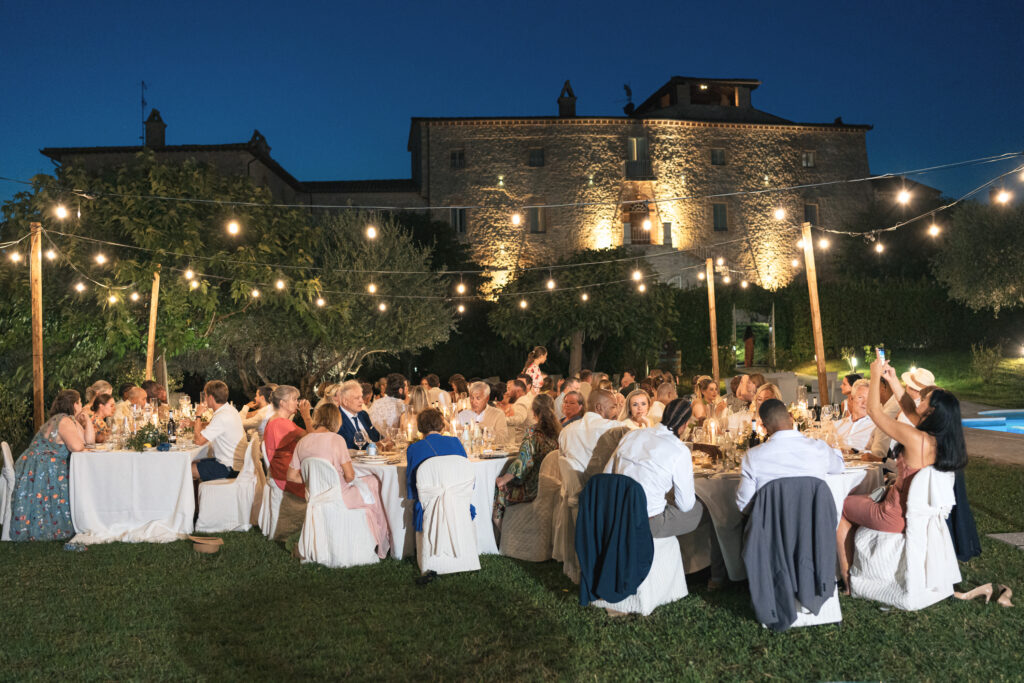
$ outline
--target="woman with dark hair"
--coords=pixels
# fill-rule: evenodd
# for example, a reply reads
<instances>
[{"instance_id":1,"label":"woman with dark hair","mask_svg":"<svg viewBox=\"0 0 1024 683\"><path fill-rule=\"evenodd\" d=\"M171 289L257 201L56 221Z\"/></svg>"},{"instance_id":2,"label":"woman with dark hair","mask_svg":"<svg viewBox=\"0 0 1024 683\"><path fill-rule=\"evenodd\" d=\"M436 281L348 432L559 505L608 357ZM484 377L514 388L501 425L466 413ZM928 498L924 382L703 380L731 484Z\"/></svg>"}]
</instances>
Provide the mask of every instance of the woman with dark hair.
<instances>
[{"instance_id":1,"label":"woman with dark hair","mask_svg":"<svg viewBox=\"0 0 1024 683\"><path fill-rule=\"evenodd\" d=\"M554 378L550 376L544 376L539 394L547 395L553 399L557 398L558 394Z\"/></svg>"},{"instance_id":2,"label":"woman with dark hair","mask_svg":"<svg viewBox=\"0 0 1024 683\"><path fill-rule=\"evenodd\" d=\"M451 395L453 405L460 401L468 399L469 392L468 389L468 383L463 375L458 373L452 375L449 379L449 383L452 388Z\"/></svg>"},{"instance_id":3,"label":"woman with dark hair","mask_svg":"<svg viewBox=\"0 0 1024 683\"><path fill-rule=\"evenodd\" d=\"M106 419L114 414L116 403L112 396L108 393L103 393L95 396L88 410L89 418L93 425L95 433L95 443L104 443L109 438L110 430L107 424Z\"/></svg>"},{"instance_id":4,"label":"woman with dark hair","mask_svg":"<svg viewBox=\"0 0 1024 683\"><path fill-rule=\"evenodd\" d=\"M423 509L418 497L416 485L416 474L420 465L429 458L439 456L455 455L469 458L460 439L453 436L446 436L441 433L445 426L445 421L441 411L435 408L428 408L417 415L417 425L419 432L423 435L421 439L409 445L406 456L406 473L407 499L414 501L414 529L418 532L422 532ZM475 509L471 504L470 508L471 516L475 518Z\"/></svg>"},{"instance_id":5,"label":"woman with dark hair","mask_svg":"<svg viewBox=\"0 0 1024 683\"><path fill-rule=\"evenodd\" d=\"M967 465L967 455L962 428L959 402L953 394L941 389L933 390L921 404L923 417L916 427L896 420L885 414L880 399L880 385L883 375L893 372L884 360L875 360L871 365L871 376L868 403L868 413L878 428L904 446L903 450L897 461L897 478L883 500L877 503L868 496L847 496L837 531L837 545L842 575L849 595L849 574L854 552L854 536L857 527L862 526L885 532L900 533L904 531L907 498L912 480L919 470L930 466L941 472L957 472Z\"/></svg>"},{"instance_id":6,"label":"woman with dark hair","mask_svg":"<svg viewBox=\"0 0 1024 683\"><path fill-rule=\"evenodd\" d=\"M755 346L755 337L752 326L748 325L745 330L743 338L744 342L744 367L752 367L754 358Z\"/></svg>"},{"instance_id":7,"label":"woman with dark hair","mask_svg":"<svg viewBox=\"0 0 1024 683\"><path fill-rule=\"evenodd\" d=\"M561 430L561 426L554 411L554 401L547 394L539 394L532 402L532 408L534 423L528 430L519 450L518 457L509 461L495 481L496 487L493 514L494 524L500 528L505 510L508 505L531 502L536 499L539 486L539 470L544 458L552 451L558 449L558 436Z\"/></svg>"},{"instance_id":8,"label":"woman with dark hair","mask_svg":"<svg viewBox=\"0 0 1024 683\"><path fill-rule=\"evenodd\" d=\"M83 410L79 393L74 390L62 390L57 395L49 411L49 418L41 427L28 447L15 462L16 479L11 501L11 527L9 535L12 541L34 541L63 540L75 535L71 518L69 488L69 464L71 452L81 451L94 441L94 426Z\"/></svg>"},{"instance_id":9,"label":"woman with dark hair","mask_svg":"<svg viewBox=\"0 0 1024 683\"><path fill-rule=\"evenodd\" d=\"M840 417L846 417L849 413L849 398L853 390L853 385L864 377L858 373L851 373L844 376L840 386L840 389L844 399L841 402L841 412Z\"/></svg>"},{"instance_id":10,"label":"woman with dark hair","mask_svg":"<svg viewBox=\"0 0 1024 683\"><path fill-rule=\"evenodd\" d=\"M540 393L543 380L543 374L539 366L546 361L548 352L544 346L535 346L528 355L526 362L524 366L523 373L529 375L532 381L532 388L535 393Z\"/></svg>"}]
</instances>

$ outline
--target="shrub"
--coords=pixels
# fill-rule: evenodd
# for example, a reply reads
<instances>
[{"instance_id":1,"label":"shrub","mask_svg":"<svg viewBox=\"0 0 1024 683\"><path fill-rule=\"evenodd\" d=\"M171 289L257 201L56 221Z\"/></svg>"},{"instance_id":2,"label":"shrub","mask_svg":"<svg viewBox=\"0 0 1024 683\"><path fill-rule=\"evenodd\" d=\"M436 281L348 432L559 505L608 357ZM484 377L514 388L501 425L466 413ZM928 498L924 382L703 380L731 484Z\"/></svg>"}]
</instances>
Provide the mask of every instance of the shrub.
<instances>
[{"instance_id":1,"label":"shrub","mask_svg":"<svg viewBox=\"0 0 1024 683\"><path fill-rule=\"evenodd\" d=\"M7 441L16 457L18 453L26 447L32 435L31 424L31 403L29 395L21 394L11 389L5 384L0 381L0 441Z\"/></svg>"},{"instance_id":2,"label":"shrub","mask_svg":"<svg viewBox=\"0 0 1024 683\"><path fill-rule=\"evenodd\" d=\"M982 344L971 344L971 370L974 375L981 378L982 382L989 382L993 379L1002 359L1001 349L997 346L989 347Z\"/></svg>"}]
</instances>

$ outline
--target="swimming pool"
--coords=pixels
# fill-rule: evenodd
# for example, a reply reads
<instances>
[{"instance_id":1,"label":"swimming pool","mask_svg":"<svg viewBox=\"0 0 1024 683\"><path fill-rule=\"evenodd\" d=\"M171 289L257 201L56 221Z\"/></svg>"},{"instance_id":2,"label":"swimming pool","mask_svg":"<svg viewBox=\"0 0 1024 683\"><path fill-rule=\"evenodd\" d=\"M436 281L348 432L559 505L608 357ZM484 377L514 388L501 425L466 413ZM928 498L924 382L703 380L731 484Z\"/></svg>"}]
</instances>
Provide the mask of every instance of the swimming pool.
<instances>
[{"instance_id":1,"label":"swimming pool","mask_svg":"<svg viewBox=\"0 0 1024 683\"><path fill-rule=\"evenodd\" d=\"M1019 434L1024 434L1024 410L992 410L979 412L979 418L968 418L962 420L963 426L973 428Z\"/></svg>"}]
</instances>

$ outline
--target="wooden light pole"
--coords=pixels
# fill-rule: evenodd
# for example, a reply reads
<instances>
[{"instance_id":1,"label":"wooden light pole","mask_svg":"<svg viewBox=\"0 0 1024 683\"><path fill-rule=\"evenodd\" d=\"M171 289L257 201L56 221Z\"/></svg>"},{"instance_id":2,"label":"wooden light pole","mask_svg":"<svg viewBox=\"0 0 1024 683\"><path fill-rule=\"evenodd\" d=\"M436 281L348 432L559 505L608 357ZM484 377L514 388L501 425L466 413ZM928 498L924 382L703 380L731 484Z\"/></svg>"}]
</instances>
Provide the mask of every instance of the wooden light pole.
<instances>
[{"instance_id":1,"label":"wooden light pole","mask_svg":"<svg viewBox=\"0 0 1024 683\"><path fill-rule=\"evenodd\" d=\"M810 222L803 222L802 227L802 236L809 297L812 327L819 387L819 401L821 405L829 404L827 377L820 312L811 227Z\"/></svg>"},{"instance_id":2,"label":"wooden light pole","mask_svg":"<svg viewBox=\"0 0 1024 683\"><path fill-rule=\"evenodd\" d=\"M158 265L154 275L151 297L151 305L147 347L147 353L145 373L145 378L148 380L154 379L153 370L155 351L155 337L157 317L160 274L160 266Z\"/></svg>"},{"instance_id":3,"label":"wooden light pole","mask_svg":"<svg viewBox=\"0 0 1024 683\"><path fill-rule=\"evenodd\" d=\"M717 326L714 287L714 275L713 258L706 258L706 279L708 286L708 298L710 325L710 335L713 378L717 384L720 379L719 362L717 338Z\"/></svg>"},{"instance_id":4,"label":"wooden light pole","mask_svg":"<svg viewBox=\"0 0 1024 683\"><path fill-rule=\"evenodd\" d=\"M40 222L31 222L30 227L30 256L29 261L30 271L31 315L32 356L33 380L33 415L35 432L39 430L44 421L44 398L42 310L41 237L42 227Z\"/></svg>"}]
</instances>

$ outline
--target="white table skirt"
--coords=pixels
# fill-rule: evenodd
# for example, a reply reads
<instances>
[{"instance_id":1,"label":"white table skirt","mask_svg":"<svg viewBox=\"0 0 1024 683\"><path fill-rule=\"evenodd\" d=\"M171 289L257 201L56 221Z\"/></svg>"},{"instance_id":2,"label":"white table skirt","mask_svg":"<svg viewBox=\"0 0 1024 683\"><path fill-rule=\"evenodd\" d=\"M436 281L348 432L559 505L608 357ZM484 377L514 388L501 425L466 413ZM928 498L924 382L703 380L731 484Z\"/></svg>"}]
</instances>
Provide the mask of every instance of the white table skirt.
<instances>
[{"instance_id":1,"label":"white table skirt","mask_svg":"<svg viewBox=\"0 0 1024 683\"><path fill-rule=\"evenodd\" d=\"M396 465L359 463L352 461L357 476L372 475L381 481L381 494L392 537L392 547L391 554L393 558L415 557L415 532L413 524L414 503L406 498L406 467L404 462ZM469 458L474 467L475 485L472 502L476 510L475 522L479 554L499 554L490 515L493 507L495 481L508 458L498 458L482 460Z\"/></svg>"},{"instance_id":2,"label":"white table skirt","mask_svg":"<svg viewBox=\"0 0 1024 683\"><path fill-rule=\"evenodd\" d=\"M721 474L710 477L695 477L696 495L708 509L719 542L729 578L736 582L747 578L742 558L742 549L744 517L736 505L736 494L740 481L739 474ZM873 481L881 481L880 467L866 468L848 468L841 474L827 475L826 481L835 499L837 512L841 514L843 502L849 493L860 486L871 472Z\"/></svg>"},{"instance_id":3,"label":"white table skirt","mask_svg":"<svg viewBox=\"0 0 1024 683\"><path fill-rule=\"evenodd\" d=\"M206 451L204 446L188 450L163 452L103 451L72 453L70 467L70 496L72 519L76 533L73 542L87 544L114 542L172 542L192 533L195 504L191 471L191 462Z\"/></svg>"}]
</instances>

